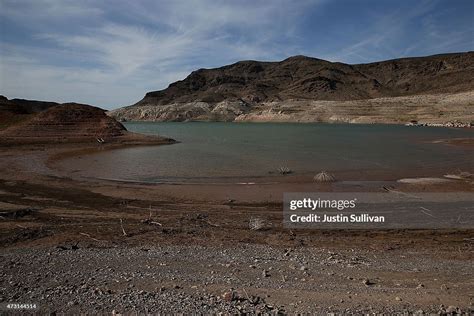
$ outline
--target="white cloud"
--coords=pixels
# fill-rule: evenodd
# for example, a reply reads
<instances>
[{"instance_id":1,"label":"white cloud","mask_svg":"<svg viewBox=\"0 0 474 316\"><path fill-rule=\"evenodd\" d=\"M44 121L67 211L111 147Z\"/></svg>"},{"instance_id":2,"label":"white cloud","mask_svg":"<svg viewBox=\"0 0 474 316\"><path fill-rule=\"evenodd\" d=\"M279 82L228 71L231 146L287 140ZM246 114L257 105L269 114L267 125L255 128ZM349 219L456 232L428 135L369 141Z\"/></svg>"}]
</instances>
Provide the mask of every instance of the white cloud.
<instances>
[{"instance_id":1,"label":"white cloud","mask_svg":"<svg viewBox=\"0 0 474 316\"><path fill-rule=\"evenodd\" d=\"M70 36L62 34L44 34L39 37L52 42L67 49L81 52L86 55L89 59L114 71L116 75L124 76L129 75L144 66L173 56L177 53L179 54L186 45L192 45L190 39L155 34L134 26L127 26L112 24L108 24L98 29L92 29L88 30L87 34Z\"/></svg>"},{"instance_id":2,"label":"white cloud","mask_svg":"<svg viewBox=\"0 0 474 316\"><path fill-rule=\"evenodd\" d=\"M33 39L41 44L33 47L23 44L9 43L7 51L1 53L0 78L10 78L0 82L3 93L10 97L24 97L49 100L86 102L110 108L137 102L148 91L164 88L173 81L183 78L196 68L217 66L242 59L272 59L285 57L292 48L284 45L278 46L275 41L291 34L298 17L312 1L293 2L289 0L243 2L203 0L199 1L152 1L130 2L121 1L99 2L49 0L19 2L0 0L4 10L1 15L27 22L33 33ZM70 25L64 24L64 19L87 19L87 22ZM59 24L65 28L50 27Z\"/></svg>"},{"instance_id":3,"label":"white cloud","mask_svg":"<svg viewBox=\"0 0 474 316\"><path fill-rule=\"evenodd\" d=\"M8 16L17 19L29 19L30 21L58 19L68 19L72 17L91 17L100 15L104 12L99 8L89 5L94 2L83 0L84 1L64 0L46 0L36 1L14 0L0 0L0 6L3 16Z\"/></svg>"},{"instance_id":4,"label":"white cloud","mask_svg":"<svg viewBox=\"0 0 474 316\"><path fill-rule=\"evenodd\" d=\"M348 62L356 60L359 62L372 62L392 58L407 57L421 43L414 43L408 47L400 45L400 41L405 42L404 37L408 37L410 33L415 31L414 26L418 20L426 21L424 15L433 10L436 3L435 1L426 1L414 2L410 6L410 10L402 9L395 10L385 14L374 14L373 18L368 20L366 28L363 32L359 32L352 42L342 48L338 53L330 54L327 58L331 60ZM434 21L420 25L423 28L426 39L424 44L428 46L435 46L433 42L440 39L434 39L433 27Z\"/></svg>"}]
</instances>

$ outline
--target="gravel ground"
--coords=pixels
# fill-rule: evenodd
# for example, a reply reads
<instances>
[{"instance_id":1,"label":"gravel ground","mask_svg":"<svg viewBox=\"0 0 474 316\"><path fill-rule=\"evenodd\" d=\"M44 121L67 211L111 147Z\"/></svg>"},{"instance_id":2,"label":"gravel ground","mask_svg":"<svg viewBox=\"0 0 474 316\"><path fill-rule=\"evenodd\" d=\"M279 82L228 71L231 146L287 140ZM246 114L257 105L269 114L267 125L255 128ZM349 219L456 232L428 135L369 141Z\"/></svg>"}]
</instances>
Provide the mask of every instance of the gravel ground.
<instances>
[{"instance_id":1,"label":"gravel ground","mask_svg":"<svg viewBox=\"0 0 474 316\"><path fill-rule=\"evenodd\" d=\"M177 246L113 248L85 248L72 244L52 248L1 250L0 301L2 311L6 310L6 303L37 303L41 312L128 314L157 312L206 313L340 313L431 313L452 314L458 312L473 313L474 279L471 261L457 260L421 252L347 250L335 251L324 248L305 248L283 249L260 245L240 245L232 247Z\"/></svg>"}]
</instances>

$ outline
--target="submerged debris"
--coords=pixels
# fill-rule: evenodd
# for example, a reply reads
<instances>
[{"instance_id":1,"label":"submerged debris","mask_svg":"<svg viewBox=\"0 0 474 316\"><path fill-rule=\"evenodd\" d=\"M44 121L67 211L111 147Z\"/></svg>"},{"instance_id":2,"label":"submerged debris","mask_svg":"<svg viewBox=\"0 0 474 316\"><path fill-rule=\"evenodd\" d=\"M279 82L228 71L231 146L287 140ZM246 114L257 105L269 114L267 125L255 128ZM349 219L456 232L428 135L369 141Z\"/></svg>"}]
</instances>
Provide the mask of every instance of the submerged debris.
<instances>
[{"instance_id":1,"label":"submerged debris","mask_svg":"<svg viewBox=\"0 0 474 316\"><path fill-rule=\"evenodd\" d=\"M286 166L282 166L277 169L278 173L283 174L281 175L290 174L294 172L288 167Z\"/></svg>"},{"instance_id":2,"label":"submerged debris","mask_svg":"<svg viewBox=\"0 0 474 316\"><path fill-rule=\"evenodd\" d=\"M458 171L457 173L448 174L444 175L445 178L457 180L465 180L473 178L473 174L469 172L462 171Z\"/></svg>"},{"instance_id":3,"label":"submerged debris","mask_svg":"<svg viewBox=\"0 0 474 316\"><path fill-rule=\"evenodd\" d=\"M313 180L317 182L332 182L336 181L335 177L331 174L326 172L327 171L323 171L317 174L313 177Z\"/></svg>"}]
</instances>

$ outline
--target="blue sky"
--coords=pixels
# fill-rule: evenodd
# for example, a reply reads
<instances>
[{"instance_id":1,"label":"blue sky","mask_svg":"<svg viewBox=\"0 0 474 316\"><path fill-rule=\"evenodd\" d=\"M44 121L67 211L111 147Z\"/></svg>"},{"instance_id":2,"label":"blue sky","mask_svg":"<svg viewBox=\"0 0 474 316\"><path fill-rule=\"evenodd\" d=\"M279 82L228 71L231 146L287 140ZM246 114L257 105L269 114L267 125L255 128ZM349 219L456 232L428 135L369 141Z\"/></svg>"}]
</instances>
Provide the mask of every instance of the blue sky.
<instances>
[{"instance_id":1,"label":"blue sky","mask_svg":"<svg viewBox=\"0 0 474 316\"><path fill-rule=\"evenodd\" d=\"M185 78L193 69L217 67L245 59L276 61L294 55L306 55L329 60L350 63L363 63L402 57L474 50L474 1L470 0L406 0L253 0L229 1L207 0L132 1L64 0L0 0L0 93L10 98L25 98L63 102L73 101L91 104L110 109L134 103L142 98L146 92L166 88L169 83Z\"/></svg>"}]
</instances>

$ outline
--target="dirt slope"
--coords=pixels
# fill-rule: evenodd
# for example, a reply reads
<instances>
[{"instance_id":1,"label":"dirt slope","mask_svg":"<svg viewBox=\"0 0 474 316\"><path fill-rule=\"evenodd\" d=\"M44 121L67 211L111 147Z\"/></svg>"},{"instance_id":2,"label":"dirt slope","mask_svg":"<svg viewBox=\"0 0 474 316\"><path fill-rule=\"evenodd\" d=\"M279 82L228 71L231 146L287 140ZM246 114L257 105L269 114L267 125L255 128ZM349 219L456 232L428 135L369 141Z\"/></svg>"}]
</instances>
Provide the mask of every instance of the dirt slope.
<instances>
[{"instance_id":1,"label":"dirt slope","mask_svg":"<svg viewBox=\"0 0 474 316\"><path fill-rule=\"evenodd\" d=\"M50 107L43 111L33 115L17 124L11 126L0 133L0 139L23 141L31 140L54 141L96 141L96 138L107 138L121 136L126 131L123 125L106 115L104 110L88 105L72 103L68 103Z\"/></svg>"}]
</instances>

